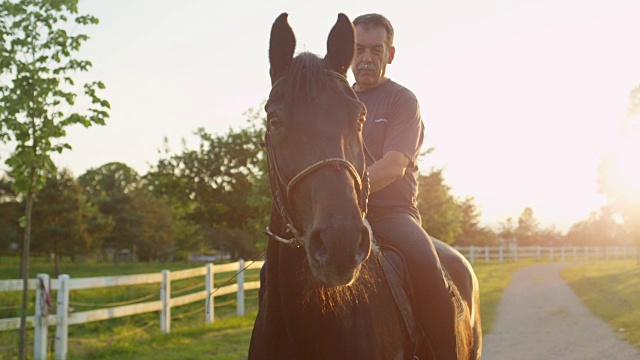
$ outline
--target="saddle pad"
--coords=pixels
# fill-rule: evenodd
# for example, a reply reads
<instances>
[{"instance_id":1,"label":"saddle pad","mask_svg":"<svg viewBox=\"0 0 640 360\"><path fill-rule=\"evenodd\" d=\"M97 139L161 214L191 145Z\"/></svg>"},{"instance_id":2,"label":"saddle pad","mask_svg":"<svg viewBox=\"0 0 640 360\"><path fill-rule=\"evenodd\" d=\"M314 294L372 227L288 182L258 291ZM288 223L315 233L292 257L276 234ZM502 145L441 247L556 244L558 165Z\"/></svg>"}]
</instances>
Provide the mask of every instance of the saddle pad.
<instances>
[{"instance_id":1,"label":"saddle pad","mask_svg":"<svg viewBox=\"0 0 640 360\"><path fill-rule=\"evenodd\" d=\"M379 261L385 278L388 284L397 307L401 314L408 334L413 344L418 344L419 332L414 313L407 280L406 276L407 272L405 266L404 259L400 253L395 249L390 247L384 246L379 257Z\"/></svg>"}]
</instances>

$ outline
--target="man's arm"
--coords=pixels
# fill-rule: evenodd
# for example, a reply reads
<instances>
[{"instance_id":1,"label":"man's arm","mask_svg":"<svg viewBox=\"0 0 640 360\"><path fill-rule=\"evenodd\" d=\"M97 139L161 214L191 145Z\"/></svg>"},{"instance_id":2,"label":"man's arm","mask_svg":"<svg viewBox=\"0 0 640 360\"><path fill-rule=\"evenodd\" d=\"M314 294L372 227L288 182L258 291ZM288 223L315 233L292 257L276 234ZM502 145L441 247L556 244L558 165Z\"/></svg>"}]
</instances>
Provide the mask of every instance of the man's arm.
<instances>
[{"instance_id":1,"label":"man's arm","mask_svg":"<svg viewBox=\"0 0 640 360\"><path fill-rule=\"evenodd\" d=\"M382 189L396 180L404 176L406 168L410 165L410 160L402 153L398 151L390 151L384 154L383 158L377 161L369 167L370 186L370 190L372 193Z\"/></svg>"}]
</instances>

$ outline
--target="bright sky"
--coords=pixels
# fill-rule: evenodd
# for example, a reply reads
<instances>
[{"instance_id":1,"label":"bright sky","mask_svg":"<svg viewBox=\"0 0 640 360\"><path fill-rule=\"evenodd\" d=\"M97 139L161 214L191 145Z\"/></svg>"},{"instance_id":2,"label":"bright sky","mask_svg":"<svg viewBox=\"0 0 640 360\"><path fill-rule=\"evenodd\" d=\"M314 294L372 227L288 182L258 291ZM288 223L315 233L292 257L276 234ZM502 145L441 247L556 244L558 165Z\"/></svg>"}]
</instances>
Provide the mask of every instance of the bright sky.
<instances>
[{"instance_id":1,"label":"bright sky","mask_svg":"<svg viewBox=\"0 0 640 360\"><path fill-rule=\"evenodd\" d=\"M457 197L473 196L483 215L483 224L493 226L511 216L516 220L525 207L531 207L542 226L564 231L604 203L596 188L599 158L610 148L623 122L630 90L640 83L640 2L636 0L548 0L360 1L238 1L82 0L79 8L100 18L100 25L83 30L91 36L81 55L94 62L91 78L102 80L108 88L103 94L113 105L108 126L70 130L68 138L74 149L56 158L59 165L68 167L77 175L111 161L121 161L144 173L159 159L158 150L166 136L175 152L180 150L183 137L193 142L192 132L199 126L213 133L223 133L231 126L238 128L245 125L244 111L265 101L269 88L267 49L271 24L281 12L287 12L298 41L297 51L305 50L324 55L327 34L341 11L352 19L363 13L378 12L388 16L396 30L396 57L387 74L416 93L420 101L426 128L425 150L434 146L435 152L421 159L421 168L444 167L445 180Z\"/></svg>"}]
</instances>

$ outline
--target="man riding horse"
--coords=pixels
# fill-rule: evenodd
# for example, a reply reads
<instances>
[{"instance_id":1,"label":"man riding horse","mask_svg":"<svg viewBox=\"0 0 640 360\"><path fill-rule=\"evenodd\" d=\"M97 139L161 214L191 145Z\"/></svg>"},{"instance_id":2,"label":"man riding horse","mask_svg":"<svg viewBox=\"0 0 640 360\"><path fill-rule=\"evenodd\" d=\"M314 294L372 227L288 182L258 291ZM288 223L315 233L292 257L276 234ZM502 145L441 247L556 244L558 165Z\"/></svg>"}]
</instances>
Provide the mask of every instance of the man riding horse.
<instances>
[{"instance_id":1,"label":"man riding horse","mask_svg":"<svg viewBox=\"0 0 640 360\"><path fill-rule=\"evenodd\" d=\"M419 359L480 359L482 338L477 280L469 263L454 249L428 236L421 226L416 204L417 159L423 139L423 127L418 102L411 91L385 77L386 66L394 59L393 29L387 19L377 14L362 15L352 22L342 13L329 34L325 59L306 52L294 57L295 37L284 12L272 26L269 54L272 89L265 108L267 114L266 153L273 200L270 223L268 229L267 260L261 272L260 306L252 334L248 359L407 359L419 355ZM398 301L398 276L388 276L391 260L372 244L371 227L380 245L400 250L409 271L399 273L412 287L415 319L429 339L427 349L415 337L415 325L405 306L409 301ZM352 87L347 83L346 74L351 66L357 81ZM456 293L457 305L456 318L451 293Z\"/></svg>"},{"instance_id":2,"label":"man riding horse","mask_svg":"<svg viewBox=\"0 0 640 360\"><path fill-rule=\"evenodd\" d=\"M376 239L399 250L407 261L416 307L415 311L418 322L428 337L438 359L457 359L454 326L454 308L451 291L445 278L432 241L422 227L416 201L418 189L417 182L418 167L417 162L423 140L424 128L417 98L411 91L385 76L386 68L394 59L397 50L393 47L394 30L388 18L378 14L365 14L354 19L356 42L356 55L351 68L356 81L353 87L359 99L366 105L367 113L363 131L364 142L376 162L368 165L371 188L367 218L372 227ZM442 324L438 328L432 324Z\"/></svg>"}]
</instances>

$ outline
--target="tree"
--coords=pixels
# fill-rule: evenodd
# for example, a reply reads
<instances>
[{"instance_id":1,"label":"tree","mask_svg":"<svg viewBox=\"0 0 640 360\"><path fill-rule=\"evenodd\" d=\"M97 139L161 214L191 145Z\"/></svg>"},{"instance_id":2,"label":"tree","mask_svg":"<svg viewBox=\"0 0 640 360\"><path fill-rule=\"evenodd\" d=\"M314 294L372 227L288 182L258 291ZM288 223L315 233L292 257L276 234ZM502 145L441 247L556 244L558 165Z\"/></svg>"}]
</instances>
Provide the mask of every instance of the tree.
<instances>
[{"instance_id":1,"label":"tree","mask_svg":"<svg viewBox=\"0 0 640 360\"><path fill-rule=\"evenodd\" d=\"M631 92L627 111L615 147L609 150L603 157L600 163L598 182L600 192L606 196L611 206L620 217L628 235L636 244L640 244L640 173L638 166L638 154L640 154L640 86L636 86Z\"/></svg>"},{"instance_id":2,"label":"tree","mask_svg":"<svg viewBox=\"0 0 640 360\"><path fill-rule=\"evenodd\" d=\"M247 127L238 130L230 129L225 135L213 135L200 128L194 133L201 139L197 149L185 149L180 153L161 159L158 163L145 177L145 184L154 195L168 199L174 211L181 216L177 223L182 224L188 223L197 226L196 234L178 243L182 250L196 251L213 246L225 249L239 256L246 256L256 253L256 243L268 216L270 203L268 181L264 167L264 158L261 145L264 134L264 128L258 124L262 119L258 113L250 109L248 113L249 119ZM194 229L187 226L181 226L182 229ZM224 236L220 234L233 234L233 236ZM179 238L186 235L178 233Z\"/></svg>"},{"instance_id":3,"label":"tree","mask_svg":"<svg viewBox=\"0 0 640 360\"><path fill-rule=\"evenodd\" d=\"M539 230L539 221L535 218L533 210L527 206L523 211L518 219L518 225L515 230L514 235L517 240L518 244L524 246L528 246L533 245L535 241L535 237Z\"/></svg>"},{"instance_id":4,"label":"tree","mask_svg":"<svg viewBox=\"0 0 640 360\"><path fill-rule=\"evenodd\" d=\"M491 229L480 226L480 218L481 214L476 205L473 197L468 197L458 203L461 222L461 234L456 239L455 244L463 246L476 245L493 245L497 243L497 236Z\"/></svg>"},{"instance_id":5,"label":"tree","mask_svg":"<svg viewBox=\"0 0 640 360\"><path fill-rule=\"evenodd\" d=\"M199 231L197 223L191 219L191 215L197 205L195 199L191 198L185 179L176 176L179 172L177 168L179 162L175 160L166 138L165 137L163 147L160 152L162 157L156 165L148 173L144 175L141 184L142 188L144 192L155 198L163 201L168 206L171 217L174 247L173 248L174 252L184 252L197 249Z\"/></svg>"},{"instance_id":6,"label":"tree","mask_svg":"<svg viewBox=\"0 0 640 360\"><path fill-rule=\"evenodd\" d=\"M88 253L90 248L90 238L87 231L87 206L82 189L73 176L68 170L62 170L48 179L36 198L33 216L34 221L33 234L33 250L54 255L55 271L56 277L59 273L59 260L61 255L66 255L74 259L79 255Z\"/></svg>"},{"instance_id":7,"label":"tree","mask_svg":"<svg viewBox=\"0 0 640 360\"><path fill-rule=\"evenodd\" d=\"M450 188L445 184L441 169L434 169L427 175L419 175L418 180L419 191L417 200L418 202L418 209L422 218L422 227L431 235L446 243L453 244L458 236L462 233L462 222L460 208L456 200L450 193Z\"/></svg>"},{"instance_id":8,"label":"tree","mask_svg":"<svg viewBox=\"0 0 640 360\"><path fill-rule=\"evenodd\" d=\"M498 234L500 238L500 242L505 244L510 247L511 245L515 243L515 227L513 223L513 217L509 217L500 223L500 229Z\"/></svg>"},{"instance_id":9,"label":"tree","mask_svg":"<svg viewBox=\"0 0 640 360\"><path fill-rule=\"evenodd\" d=\"M606 206L597 211L592 212L587 219L572 225L565 238L566 242L572 245L581 246L598 246L618 244L624 244L627 236L625 228L615 219L617 218L616 211L611 207Z\"/></svg>"},{"instance_id":10,"label":"tree","mask_svg":"<svg viewBox=\"0 0 640 360\"><path fill-rule=\"evenodd\" d=\"M63 139L69 126L78 124L88 127L95 124L104 124L110 104L97 95L97 90L105 87L101 82L90 82L83 85L84 93L92 104L84 111L64 111L74 105L78 95L73 78L78 73L88 71L91 66L90 61L75 59L74 54L89 37L83 34L76 35L68 33L65 28L72 22L80 26L98 24L98 19L90 15L78 15L77 0L3 0L0 4L0 76L11 81L0 85L0 115L2 119L0 133L3 140L9 140L15 142L15 148L6 162L15 178L14 188L25 197L25 224L22 267L23 279L23 302L21 320L19 355L22 360L25 355L25 338L29 244L31 233L31 219L34 195L43 187L47 172L55 173L55 167L50 154L72 148Z\"/></svg>"},{"instance_id":11,"label":"tree","mask_svg":"<svg viewBox=\"0 0 640 360\"><path fill-rule=\"evenodd\" d=\"M173 220L170 206L162 199L156 198L141 191L137 191L133 193L133 209L141 217L140 228L137 232L138 236L134 241L135 248L133 253L136 258L141 261L151 261L166 258L173 248L174 234Z\"/></svg>"},{"instance_id":12,"label":"tree","mask_svg":"<svg viewBox=\"0 0 640 360\"><path fill-rule=\"evenodd\" d=\"M12 188L12 184L13 180L7 177L2 177L0 180L0 254L15 254L16 246L20 241L22 230L19 225L19 221L21 210L21 204L18 200L18 195ZM17 276L21 275L18 270Z\"/></svg>"},{"instance_id":13,"label":"tree","mask_svg":"<svg viewBox=\"0 0 640 360\"><path fill-rule=\"evenodd\" d=\"M468 197L462 200L455 198L450 192L450 187L445 184L442 169L432 169L428 175L420 174L418 178L419 191L417 200L423 228L432 236L449 244L464 245L487 245L497 242L496 234L492 230L480 226L480 212L477 208L473 197Z\"/></svg>"},{"instance_id":14,"label":"tree","mask_svg":"<svg viewBox=\"0 0 640 360\"><path fill-rule=\"evenodd\" d=\"M89 229L102 235L99 239L104 254L109 249L114 251L113 261L117 263L119 259L118 255L121 250L133 250L133 245L141 237L143 214L137 211L133 193L138 189L140 182L140 177L136 171L123 163L117 162L112 162L95 169L90 169L78 178L78 182L83 188L90 206L95 206L99 213L93 219L92 224L98 226L98 229Z\"/></svg>"}]
</instances>

